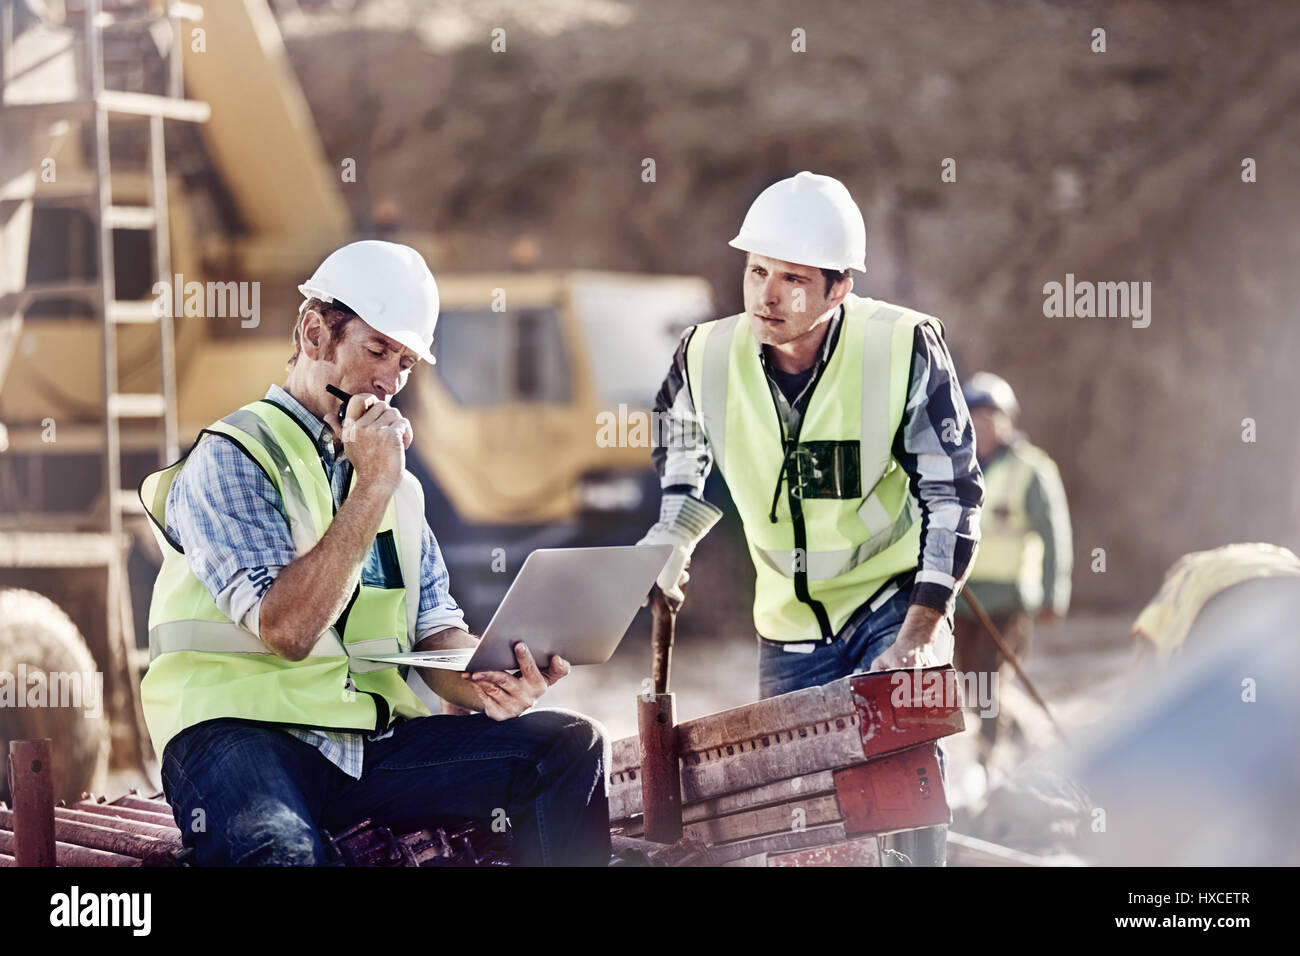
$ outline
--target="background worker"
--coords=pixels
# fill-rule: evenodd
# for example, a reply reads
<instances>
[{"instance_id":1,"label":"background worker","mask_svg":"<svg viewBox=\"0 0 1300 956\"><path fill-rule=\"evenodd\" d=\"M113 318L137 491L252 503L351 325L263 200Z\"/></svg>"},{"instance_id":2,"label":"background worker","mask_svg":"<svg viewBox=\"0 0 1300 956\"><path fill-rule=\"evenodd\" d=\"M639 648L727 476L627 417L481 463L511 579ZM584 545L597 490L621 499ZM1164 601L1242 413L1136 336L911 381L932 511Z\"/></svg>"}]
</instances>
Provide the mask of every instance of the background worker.
<instances>
[{"instance_id":1,"label":"background worker","mask_svg":"<svg viewBox=\"0 0 1300 956\"><path fill-rule=\"evenodd\" d=\"M388 401L403 388L416 361L429 361L438 307L437 285L418 251L389 242L363 241L334 251L305 284L286 382L207 428L182 460L145 480L141 491L164 556L150 608L151 665L141 684L144 712L177 823L201 865L312 865L325 861L318 827L336 831L367 817L393 829L422 827L431 815L494 819L503 811L512 823L513 853L518 863L609 863L604 738L600 726L568 710L527 711L570 667L556 656L543 671L521 642L515 648L521 674L419 670L432 692L473 715L432 715L395 665L366 661L359 654L476 646L454 601L438 545L425 519L422 489L404 464L411 426ZM327 384L352 395L340 422L340 403Z\"/></svg>"},{"instance_id":2,"label":"background worker","mask_svg":"<svg viewBox=\"0 0 1300 956\"><path fill-rule=\"evenodd\" d=\"M768 697L833 681L853 672L935 665L951 661L950 615L976 545L982 488L974 453L974 435L938 320L912 310L852 294L851 270L865 271L865 223L846 187L834 178L804 172L770 186L754 201L732 246L747 253L743 275L744 313L691 327L684 334L654 408L672 433L652 452L663 492L660 519L641 543L671 543L676 549L656 584L672 603L681 604L691 551L722 512L701 498L705 479L716 461L739 512L757 574L754 619L759 639L759 695ZM912 861L942 864L946 827L937 827Z\"/></svg>"},{"instance_id":3,"label":"background worker","mask_svg":"<svg viewBox=\"0 0 1300 956\"><path fill-rule=\"evenodd\" d=\"M997 375L982 371L973 375L965 385L965 396L975 428L977 453L985 487L980 548L966 585L988 614L1011 650L1021 659L1028 652L1033 618L1045 625L1066 615L1070 596L1072 561L1072 535L1066 497L1056 466L1044 451L1031 444L1016 427L1020 406L1010 385ZM955 668L961 672L995 673L1007 667L1001 652L965 602L959 600L955 616ZM998 732L999 715L981 720L982 757L986 762Z\"/></svg>"}]
</instances>

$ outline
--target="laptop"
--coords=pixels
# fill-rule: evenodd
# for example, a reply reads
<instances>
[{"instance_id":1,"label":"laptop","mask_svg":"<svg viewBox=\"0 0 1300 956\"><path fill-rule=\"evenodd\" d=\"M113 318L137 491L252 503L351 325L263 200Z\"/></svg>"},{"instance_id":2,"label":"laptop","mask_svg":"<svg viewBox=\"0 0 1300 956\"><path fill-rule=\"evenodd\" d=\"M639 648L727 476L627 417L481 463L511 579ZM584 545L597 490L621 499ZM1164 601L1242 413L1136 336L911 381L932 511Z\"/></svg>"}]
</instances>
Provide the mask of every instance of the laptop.
<instances>
[{"instance_id":1,"label":"laptop","mask_svg":"<svg viewBox=\"0 0 1300 956\"><path fill-rule=\"evenodd\" d=\"M358 656L366 660L458 671L515 671L520 667L512 649L517 642L525 641L540 669L545 669L555 653L574 665L605 663L613 654L672 552L671 545L541 549L530 553L475 648Z\"/></svg>"}]
</instances>

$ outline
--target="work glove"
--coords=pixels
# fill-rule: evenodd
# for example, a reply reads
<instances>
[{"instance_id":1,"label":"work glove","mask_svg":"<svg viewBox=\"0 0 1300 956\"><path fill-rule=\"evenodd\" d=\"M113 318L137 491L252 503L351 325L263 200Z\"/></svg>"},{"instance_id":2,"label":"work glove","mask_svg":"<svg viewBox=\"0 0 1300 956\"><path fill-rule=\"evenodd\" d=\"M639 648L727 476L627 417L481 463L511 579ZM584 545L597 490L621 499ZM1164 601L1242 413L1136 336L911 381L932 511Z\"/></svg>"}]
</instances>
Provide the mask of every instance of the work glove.
<instances>
[{"instance_id":1,"label":"work glove","mask_svg":"<svg viewBox=\"0 0 1300 956\"><path fill-rule=\"evenodd\" d=\"M684 587L689 578L687 571L690 557L696 545L720 518L723 512L704 500L687 494L672 493L662 495L659 520L637 544L642 545L672 545L673 551L657 579L658 587L675 607L684 601Z\"/></svg>"}]
</instances>

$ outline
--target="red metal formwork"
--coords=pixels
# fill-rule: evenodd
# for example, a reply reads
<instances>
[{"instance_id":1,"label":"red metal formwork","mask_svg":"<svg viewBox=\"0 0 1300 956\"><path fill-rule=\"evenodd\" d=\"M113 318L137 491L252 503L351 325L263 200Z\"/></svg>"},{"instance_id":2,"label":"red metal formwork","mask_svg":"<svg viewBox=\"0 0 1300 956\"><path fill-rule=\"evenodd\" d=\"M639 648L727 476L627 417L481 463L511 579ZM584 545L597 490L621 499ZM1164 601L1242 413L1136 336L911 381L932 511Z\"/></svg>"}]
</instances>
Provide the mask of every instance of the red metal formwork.
<instances>
[{"instance_id":1,"label":"red metal formwork","mask_svg":"<svg viewBox=\"0 0 1300 956\"><path fill-rule=\"evenodd\" d=\"M859 724L864 755L869 759L926 743L964 730L960 681L954 669L948 665L923 669L884 671L853 676L850 680L853 703L860 720Z\"/></svg>"}]
</instances>

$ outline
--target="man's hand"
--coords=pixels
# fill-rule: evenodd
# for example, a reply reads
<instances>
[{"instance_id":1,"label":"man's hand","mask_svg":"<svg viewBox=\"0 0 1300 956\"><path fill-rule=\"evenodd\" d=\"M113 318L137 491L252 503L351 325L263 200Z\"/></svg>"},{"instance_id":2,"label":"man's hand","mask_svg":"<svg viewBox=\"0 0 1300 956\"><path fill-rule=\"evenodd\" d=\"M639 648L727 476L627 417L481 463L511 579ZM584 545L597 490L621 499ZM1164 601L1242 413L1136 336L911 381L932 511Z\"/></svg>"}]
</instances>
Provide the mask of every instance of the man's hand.
<instances>
[{"instance_id":1,"label":"man's hand","mask_svg":"<svg viewBox=\"0 0 1300 956\"><path fill-rule=\"evenodd\" d=\"M493 719L499 721L518 716L536 703L544 694L549 686L566 676L570 670L569 663L557 655L553 656L545 673L539 669L526 645L520 642L513 648L522 673L517 677L501 671L481 671L463 674L462 678L472 684L486 702L482 712Z\"/></svg>"},{"instance_id":2,"label":"man's hand","mask_svg":"<svg viewBox=\"0 0 1300 956\"><path fill-rule=\"evenodd\" d=\"M400 484L405 465L405 451L410 445L413 433L409 421L385 401L372 394L355 394L348 403L346 417L340 425L335 412L330 413L325 420L336 436L343 442L345 453L356 471L358 483L363 482L394 491Z\"/></svg>"},{"instance_id":3,"label":"man's hand","mask_svg":"<svg viewBox=\"0 0 1300 956\"><path fill-rule=\"evenodd\" d=\"M874 671L930 667L948 663L947 655L943 655L939 639L946 636L947 628L946 620L941 612L923 605L911 604L894 643L871 663L870 671Z\"/></svg>"},{"instance_id":4,"label":"man's hand","mask_svg":"<svg viewBox=\"0 0 1300 956\"><path fill-rule=\"evenodd\" d=\"M1043 607L1037 614L1035 619L1037 624L1044 626L1051 626L1061 619L1051 607Z\"/></svg>"}]
</instances>

